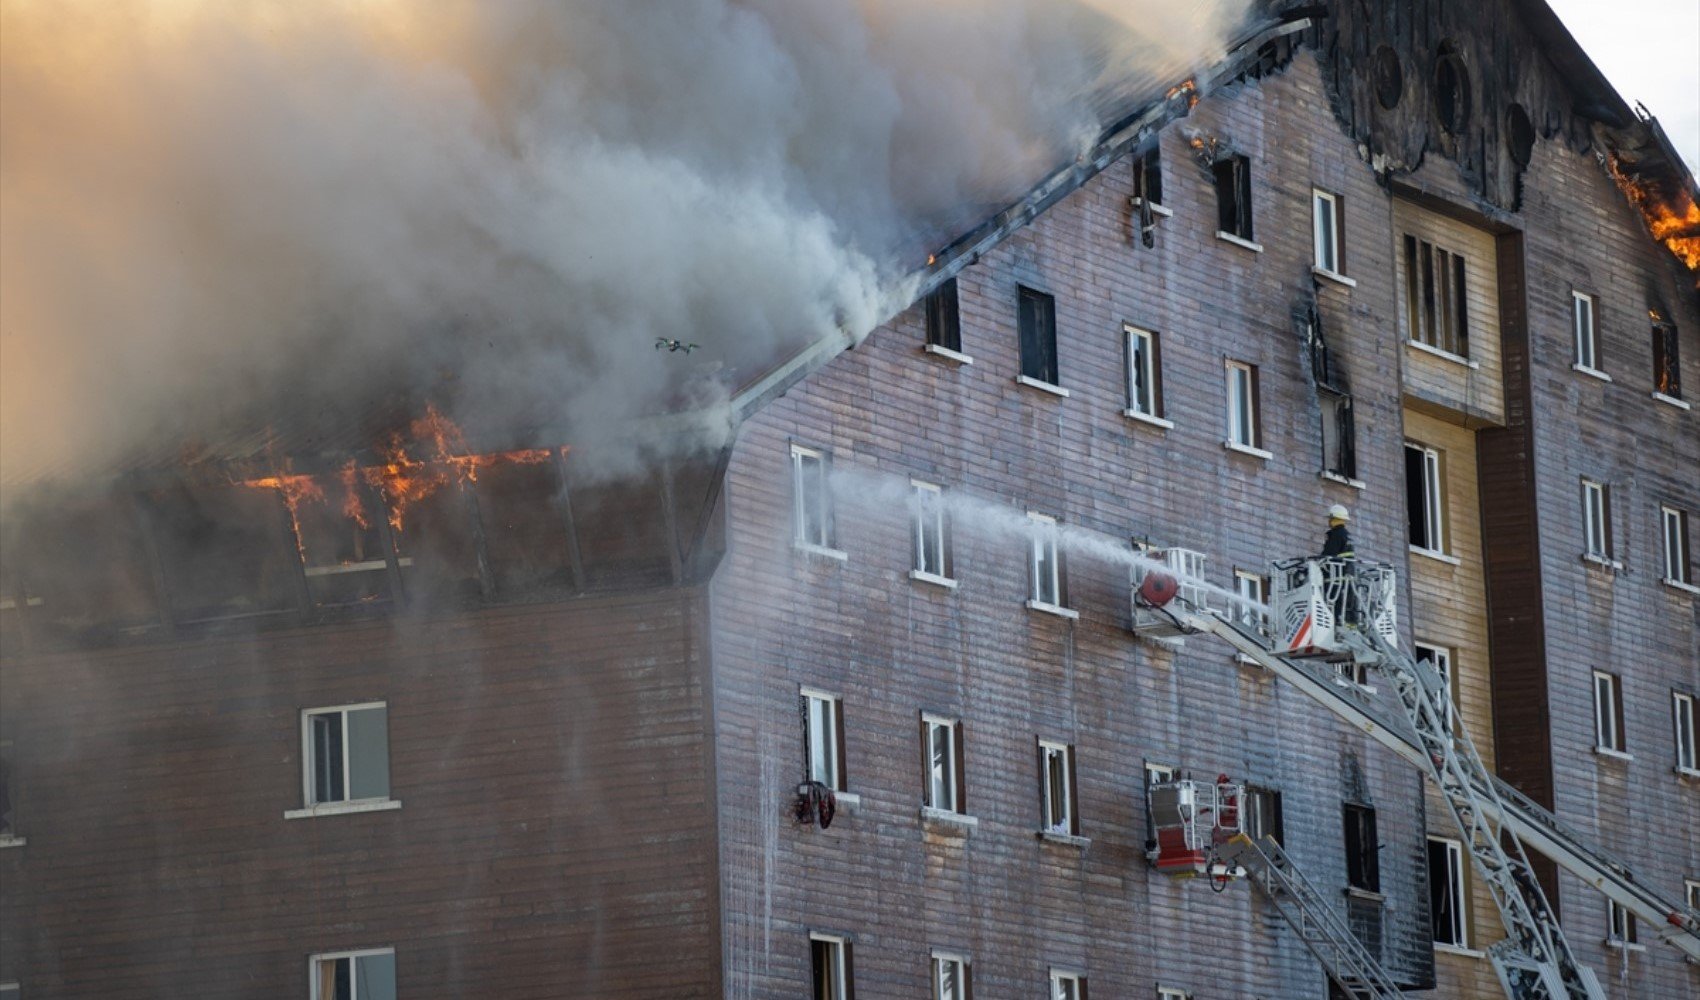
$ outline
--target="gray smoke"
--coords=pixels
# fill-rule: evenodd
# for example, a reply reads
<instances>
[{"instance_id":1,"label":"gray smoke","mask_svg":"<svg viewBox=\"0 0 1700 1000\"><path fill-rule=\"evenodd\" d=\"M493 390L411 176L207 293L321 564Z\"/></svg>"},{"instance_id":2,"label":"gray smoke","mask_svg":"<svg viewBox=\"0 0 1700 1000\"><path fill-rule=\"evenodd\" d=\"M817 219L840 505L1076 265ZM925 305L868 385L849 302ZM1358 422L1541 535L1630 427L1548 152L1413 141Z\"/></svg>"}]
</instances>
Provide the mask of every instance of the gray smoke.
<instances>
[{"instance_id":1,"label":"gray smoke","mask_svg":"<svg viewBox=\"0 0 1700 1000\"><path fill-rule=\"evenodd\" d=\"M1215 60L1251 1L970 0L299 0L0 0L0 481L10 484L174 455L199 442L221 452L277 433L283 448L364 446L371 421L392 410L414 416L429 396L489 447L590 440L647 413L712 408L761 366L836 328L859 338L905 302L903 281L936 247L1091 142L1107 119ZM656 351L658 337L703 345L695 353Z\"/></svg>"}]
</instances>

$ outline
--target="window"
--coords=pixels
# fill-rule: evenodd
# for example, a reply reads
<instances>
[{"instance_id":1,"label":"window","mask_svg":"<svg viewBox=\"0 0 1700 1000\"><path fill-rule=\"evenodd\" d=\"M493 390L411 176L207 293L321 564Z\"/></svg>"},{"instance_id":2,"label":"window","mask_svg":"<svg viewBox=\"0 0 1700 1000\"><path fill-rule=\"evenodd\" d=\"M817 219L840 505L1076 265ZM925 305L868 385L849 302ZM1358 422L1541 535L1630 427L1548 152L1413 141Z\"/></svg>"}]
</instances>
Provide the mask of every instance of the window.
<instances>
[{"instance_id":1,"label":"window","mask_svg":"<svg viewBox=\"0 0 1700 1000\"><path fill-rule=\"evenodd\" d=\"M1590 371L1599 371L1595 325L1595 300L1593 296L1580 292L1573 292L1573 337L1575 353L1574 364Z\"/></svg>"},{"instance_id":2,"label":"window","mask_svg":"<svg viewBox=\"0 0 1700 1000\"><path fill-rule=\"evenodd\" d=\"M1596 749L1621 753L1625 750L1623 710L1620 678L1616 675L1597 670L1593 672Z\"/></svg>"},{"instance_id":3,"label":"window","mask_svg":"<svg viewBox=\"0 0 1700 1000\"><path fill-rule=\"evenodd\" d=\"M1411 546L1429 552L1445 552L1443 507L1444 485L1441 454L1434 449L1408 442L1405 446L1409 529L1409 542Z\"/></svg>"},{"instance_id":4,"label":"window","mask_svg":"<svg viewBox=\"0 0 1700 1000\"><path fill-rule=\"evenodd\" d=\"M387 737L387 706L380 702L309 710L302 712L305 802L308 807L330 803L381 802L389 799L389 757Z\"/></svg>"},{"instance_id":5,"label":"window","mask_svg":"<svg viewBox=\"0 0 1700 1000\"><path fill-rule=\"evenodd\" d=\"M1134 197L1138 203L1148 203L1154 206L1164 205L1160 148L1154 147L1133 162Z\"/></svg>"},{"instance_id":6,"label":"window","mask_svg":"<svg viewBox=\"0 0 1700 1000\"><path fill-rule=\"evenodd\" d=\"M1055 325L1055 304L1052 296L1023 286L1019 288L1019 326L1021 373L1025 378L1049 385L1059 385Z\"/></svg>"},{"instance_id":7,"label":"window","mask_svg":"<svg viewBox=\"0 0 1700 1000\"><path fill-rule=\"evenodd\" d=\"M1437 943L1464 948L1468 948L1463 855L1461 845L1456 841L1439 838L1428 838L1428 870L1432 940Z\"/></svg>"},{"instance_id":8,"label":"window","mask_svg":"<svg viewBox=\"0 0 1700 1000\"><path fill-rule=\"evenodd\" d=\"M923 714L922 721L923 750L925 757L927 775L925 806L933 809L962 814L966 813L965 790L961 778L964 760L962 744L962 727L959 721Z\"/></svg>"},{"instance_id":9,"label":"window","mask_svg":"<svg viewBox=\"0 0 1700 1000\"><path fill-rule=\"evenodd\" d=\"M1611 560L1610 511L1609 490L1605 485L1591 480L1583 479L1582 485L1585 543L1585 551L1587 555L1596 559L1607 561Z\"/></svg>"},{"instance_id":10,"label":"window","mask_svg":"<svg viewBox=\"0 0 1700 1000\"><path fill-rule=\"evenodd\" d=\"M15 983L0 983L0 1000L18 1000L21 994L19 984Z\"/></svg>"},{"instance_id":11,"label":"window","mask_svg":"<svg viewBox=\"0 0 1700 1000\"><path fill-rule=\"evenodd\" d=\"M850 1000L850 943L840 937L810 933L810 940L813 1000Z\"/></svg>"},{"instance_id":12,"label":"window","mask_svg":"<svg viewBox=\"0 0 1700 1000\"><path fill-rule=\"evenodd\" d=\"M1700 880L1690 879L1684 881L1687 906L1691 909L1700 911Z\"/></svg>"},{"instance_id":13,"label":"window","mask_svg":"<svg viewBox=\"0 0 1700 1000\"><path fill-rule=\"evenodd\" d=\"M1668 322L1664 322L1655 314L1652 330L1654 374L1654 391L1660 395L1675 400L1681 400L1679 340L1677 328Z\"/></svg>"},{"instance_id":14,"label":"window","mask_svg":"<svg viewBox=\"0 0 1700 1000\"><path fill-rule=\"evenodd\" d=\"M1162 418L1159 341L1156 333L1128 325L1124 327L1126 338L1127 388L1127 408L1130 414L1158 419Z\"/></svg>"},{"instance_id":15,"label":"window","mask_svg":"<svg viewBox=\"0 0 1700 1000\"><path fill-rule=\"evenodd\" d=\"M1618 947L1635 945L1638 940L1637 921L1635 915L1611 899L1607 899L1608 928L1606 944Z\"/></svg>"},{"instance_id":16,"label":"window","mask_svg":"<svg viewBox=\"0 0 1700 1000\"><path fill-rule=\"evenodd\" d=\"M1252 221L1251 184L1249 161L1245 156L1229 156L1215 162L1212 167L1218 203L1218 232L1249 242L1254 238Z\"/></svg>"},{"instance_id":17,"label":"window","mask_svg":"<svg viewBox=\"0 0 1700 1000\"><path fill-rule=\"evenodd\" d=\"M1041 740L1038 745L1043 816L1042 829L1046 832L1076 836L1079 831L1075 807L1076 796L1073 746Z\"/></svg>"},{"instance_id":18,"label":"window","mask_svg":"<svg viewBox=\"0 0 1700 1000\"><path fill-rule=\"evenodd\" d=\"M836 791L846 791L847 785L844 758L844 736L842 722L842 702L840 697L804 688L800 696L804 721L804 748L809 780L819 782Z\"/></svg>"},{"instance_id":19,"label":"window","mask_svg":"<svg viewBox=\"0 0 1700 1000\"><path fill-rule=\"evenodd\" d=\"M968 964L963 957L935 952L932 959L933 1000L971 1000L971 993Z\"/></svg>"},{"instance_id":20,"label":"window","mask_svg":"<svg viewBox=\"0 0 1700 1000\"><path fill-rule=\"evenodd\" d=\"M1319 190L1313 190L1313 224L1314 264L1316 268L1329 273L1343 275L1345 271L1343 253L1343 200L1340 196Z\"/></svg>"},{"instance_id":21,"label":"window","mask_svg":"<svg viewBox=\"0 0 1700 1000\"><path fill-rule=\"evenodd\" d=\"M1231 446L1255 450L1261 448L1257 368L1249 364L1229 359L1226 363L1228 441Z\"/></svg>"},{"instance_id":22,"label":"window","mask_svg":"<svg viewBox=\"0 0 1700 1000\"><path fill-rule=\"evenodd\" d=\"M1413 341L1460 358L1468 358L1468 310L1466 288L1466 265L1464 257L1408 234L1404 237L1405 259L1407 332Z\"/></svg>"},{"instance_id":23,"label":"window","mask_svg":"<svg viewBox=\"0 0 1700 1000\"><path fill-rule=\"evenodd\" d=\"M1242 625L1250 629L1258 629L1262 626L1263 614L1259 609L1267 604L1267 592L1268 580L1264 576L1244 570L1236 569L1234 574L1236 594L1241 600L1235 612L1235 618Z\"/></svg>"},{"instance_id":24,"label":"window","mask_svg":"<svg viewBox=\"0 0 1700 1000\"><path fill-rule=\"evenodd\" d=\"M791 447L793 480L795 541L800 547L831 550L833 542L833 522L827 478L827 459L824 452L796 445Z\"/></svg>"},{"instance_id":25,"label":"window","mask_svg":"<svg viewBox=\"0 0 1700 1000\"><path fill-rule=\"evenodd\" d=\"M949 548L947 537L947 524L941 486L912 480L912 541L915 576L942 583L950 579Z\"/></svg>"},{"instance_id":26,"label":"window","mask_svg":"<svg viewBox=\"0 0 1700 1000\"><path fill-rule=\"evenodd\" d=\"M1427 662L1441 677L1446 695L1443 720L1450 731L1454 724L1454 709L1456 696L1454 690L1451 663L1451 651L1446 648L1423 642L1417 640L1414 644L1415 658L1420 662Z\"/></svg>"},{"instance_id":27,"label":"window","mask_svg":"<svg viewBox=\"0 0 1700 1000\"><path fill-rule=\"evenodd\" d=\"M1323 449L1323 472L1348 480L1356 480L1354 411L1352 396L1323 390L1318 393L1321 406L1321 437Z\"/></svg>"},{"instance_id":28,"label":"window","mask_svg":"<svg viewBox=\"0 0 1700 1000\"><path fill-rule=\"evenodd\" d=\"M1031 603L1046 608L1059 608L1063 606L1060 565L1057 545L1058 535L1056 519L1030 511L1030 557Z\"/></svg>"},{"instance_id":29,"label":"window","mask_svg":"<svg viewBox=\"0 0 1700 1000\"><path fill-rule=\"evenodd\" d=\"M311 959L311 1000L396 1000L395 956L393 948L314 955Z\"/></svg>"},{"instance_id":30,"label":"window","mask_svg":"<svg viewBox=\"0 0 1700 1000\"><path fill-rule=\"evenodd\" d=\"M1690 568L1690 541L1687 512L1668 505L1661 505L1660 514L1665 581L1691 585L1693 581Z\"/></svg>"},{"instance_id":31,"label":"window","mask_svg":"<svg viewBox=\"0 0 1700 1000\"><path fill-rule=\"evenodd\" d=\"M1348 803L1343 808L1347 877L1349 886L1355 889L1375 893L1379 892L1378 842L1375 810L1367 806Z\"/></svg>"},{"instance_id":32,"label":"window","mask_svg":"<svg viewBox=\"0 0 1700 1000\"><path fill-rule=\"evenodd\" d=\"M1155 785L1165 784L1175 780L1176 770L1174 766L1147 761L1144 768L1146 789L1148 790Z\"/></svg>"},{"instance_id":33,"label":"window","mask_svg":"<svg viewBox=\"0 0 1700 1000\"><path fill-rule=\"evenodd\" d=\"M1673 729L1677 770L1685 772L1700 772L1700 765L1697 761L1696 746L1696 718L1695 699L1694 695L1673 691Z\"/></svg>"},{"instance_id":34,"label":"window","mask_svg":"<svg viewBox=\"0 0 1700 1000\"><path fill-rule=\"evenodd\" d=\"M1182 989L1158 985L1157 994L1158 1000L1192 1000L1191 995Z\"/></svg>"},{"instance_id":35,"label":"window","mask_svg":"<svg viewBox=\"0 0 1700 1000\"><path fill-rule=\"evenodd\" d=\"M927 344L954 352L961 353L960 320L957 280L951 277L926 297L926 332Z\"/></svg>"},{"instance_id":36,"label":"window","mask_svg":"<svg viewBox=\"0 0 1700 1000\"><path fill-rule=\"evenodd\" d=\"M1086 1000L1085 979L1077 974L1052 970L1051 975L1051 1000Z\"/></svg>"},{"instance_id":37,"label":"window","mask_svg":"<svg viewBox=\"0 0 1700 1000\"><path fill-rule=\"evenodd\" d=\"M1245 790L1245 803L1243 822L1244 832L1254 841L1260 841L1266 837L1281 845L1284 841L1281 793L1273 789L1248 785Z\"/></svg>"}]
</instances>

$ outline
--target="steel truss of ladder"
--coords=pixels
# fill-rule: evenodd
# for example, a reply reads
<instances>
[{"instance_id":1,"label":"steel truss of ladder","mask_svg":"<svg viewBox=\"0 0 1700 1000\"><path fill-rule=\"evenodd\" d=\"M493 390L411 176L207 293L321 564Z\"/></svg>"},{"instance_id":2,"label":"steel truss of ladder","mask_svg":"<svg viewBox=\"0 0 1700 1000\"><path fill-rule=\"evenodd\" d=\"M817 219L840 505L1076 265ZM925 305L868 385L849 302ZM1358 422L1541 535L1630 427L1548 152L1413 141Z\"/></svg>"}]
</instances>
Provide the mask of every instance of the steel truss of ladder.
<instances>
[{"instance_id":1,"label":"steel truss of ladder","mask_svg":"<svg viewBox=\"0 0 1700 1000\"><path fill-rule=\"evenodd\" d=\"M1315 887L1274 839L1266 837L1256 842L1242 832L1217 849L1217 858L1226 864L1244 867L1248 880L1268 898L1310 952L1318 959L1328 977L1347 995L1368 1000L1398 1000L1403 993L1353 932L1327 896Z\"/></svg>"},{"instance_id":2,"label":"steel truss of ladder","mask_svg":"<svg viewBox=\"0 0 1700 1000\"><path fill-rule=\"evenodd\" d=\"M1502 784L1485 769L1466 733L1452 724L1443 681L1436 672L1376 636L1343 630L1354 655L1380 668L1393 682L1406 718L1388 718L1366 699L1347 695L1340 687L1332 667L1315 661L1290 659L1271 653L1267 638L1245 621L1235 622L1208 608L1192 609L1177 601L1166 610L1183 630L1213 633L1422 769L1438 787L1471 851L1472 859L1500 909L1509 936L1489 951L1508 995L1517 1000L1566 997L1593 1000L1603 996L1592 972L1576 961L1522 851L1523 834L1554 859L1654 926L1669 925L1660 938L1693 956L1700 955L1700 923L1693 914L1671 906L1637 883L1626 867L1591 849L1549 814L1518 796L1501 797Z\"/></svg>"}]
</instances>

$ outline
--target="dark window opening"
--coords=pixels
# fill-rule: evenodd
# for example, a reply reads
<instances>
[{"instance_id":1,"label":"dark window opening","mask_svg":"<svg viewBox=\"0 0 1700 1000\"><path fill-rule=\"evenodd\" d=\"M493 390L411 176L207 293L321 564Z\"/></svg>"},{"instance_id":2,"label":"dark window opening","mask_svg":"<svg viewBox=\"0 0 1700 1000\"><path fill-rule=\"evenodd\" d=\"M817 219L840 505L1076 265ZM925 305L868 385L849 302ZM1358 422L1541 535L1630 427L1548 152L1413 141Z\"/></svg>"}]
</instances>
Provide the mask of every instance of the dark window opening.
<instances>
[{"instance_id":1,"label":"dark window opening","mask_svg":"<svg viewBox=\"0 0 1700 1000\"><path fill-rule=\"evenodd\" d=\"M1438 943L1465 947L1465 907L1461 849L1455 842L1431 838L1427 843L1427 861L1432 939Z\"/></svg>"},{"instance_id":2,"label":"dark window opening","mask_svg":"<svg viewBox=\"0 0 1700 1000\"><path fill-rule=\"evenodd\" d=\"M957 352L961 350L960 320L957 281L951 277L926 297L926 336L928 344Z\"/></svg>"},{"instance_id":3,"label":"dark window opening","mask_svg":"<svg viewBox=\"0 0 1700 1000\"><path fill-rule=\"evenodd\" d=\"M1372 65L1373 88L1379 103L1385 109L1391 110L1397 107L1401 99L1403 91L1403 77L1401 63L1395 51L1390 46L1382 45L1375 52Z\"/></svg>"},{"instance_id":4,"label":"dark window opening","mask_svg":"<svg viewBox=\"0 0 1700 1000\"><path fill-rule=\"evenodd\" d=\"M1154 206L1164 205L1163 195L1160 150L1155 147L1134 161L1133 166L1134 192L1133 197Z\"/></svg>"},{"instance_id":5,"label":"dark window opening","mask_svg":"<svg viewBox=\"0 0 1700 1000\"><path fill-rule=\"evenodd\" d=\"M184 485L145 497L175 620L190 623L289 611L299 608L301 563L285 501L277 490L242 487L193 487Z\"/></svg>"},{"instance_id":6,"label":"dark window opening","mask_svg":"<svg viewBox=\"0 0 1700 1000\"><path fill-rule=\"evenodd\" d=\"M1055 304L1053 296L1023 286L1019 288L1019 331L1022 375L1052 385L1058 385L1056 336L1055 329Z\"/></svg>"},{"instance_id":7,"label":"dark window opening","mask_svg":"<svg viewBox=\"0 0 1700 1000\"><path fill-rule=\"evenodd\" d=\"M1256 842L1266 837L1278 844L1284 844L1284 831L1281 793L1277 790L1253 786L1246 786L1246 808L1244 820L1244 831Z\"/></svg>"},{"instance_id":8,"label":"dark window opening","mask_svg":"<svg viewBox=\"0 0 1700 1000\"><path fill-rule=\"evenodd\" d=\"M1435 111L1440 125L1448 134L1457 135L1468 127L1470 112L1470 84L1467 70L1461 58L1447 45L1443 45L1436 65L1435 78Z\"/></svg>"},{"instance_id":9,"label":"dark window opening","mask_svg":"<svg viewBox=\"0 0 1700 1000\"><path fill-rule=\"evenodd\" d=\"M1405 259L1407 335L1413 340L1458 357L1468 358L1468 317L1466 261L1464 257L1408 234L1404 238Z\"/></svg>"},{"instance_id":10,"label":"dark window opening","mask_svg":"<svg viewBox=\"0 0 1700 1000\"><path fill-rule=\"evenodd\" d=\"M1212 167L1218 203L1220 231L1247 241L1253 241L1251 176L1248 157L1242 156L1231 156L1216 161Z\"/></svg>"},{"instance_id":11,"label":"dark window opening","mask_svg":"<svg viewBox=\"0 0 1700 1000\"><path fill-rule=\"evenodd\" d=\"M1324 391L1320 393L1322 416L1322 435L1324 454L1324 471L1348 479L1356 479L1355 438L1355 424L1352 396Z\"/></svg>"},{"instance_id":12,"label":"dark window opening","mask_svg":"<svg viewBox=\"0 0 1700 1000\"><path fill-rule=\"evenodd\" d=\"M1536 133L1534 126L1525 108L1519 103L1513 102L1507 110L1506 121L1506 141L1508 151L1514 163L1520 168L1527 168L1531 162Z\"/></svg>"},{"instance_id":13,"label":"dark window opening","mask_svg":"<svg viewBox=\"0 0 1700 1000\"><path fill-rule=\"evenodd\" d=\"M7 643L17 641L26 621L32 638L45 634L95 640L133 633L158 624L161 615L141 524L133 497L118 494L84 500L61 499L50 509L22 513L16 535L7 535L4 560L5 592L0 594L0 604L11 603L3 612Z\"/></svg>"},{"instance_id":14,"label":"dark window opening","mask_svg":"<svg viewBox=\"0 0 1700 1000\"><path fill-rule=\"evenodd\" d=\"M1677 328L1672 324L1655 321L1652 328L1654 380L1655 391L1673 399L1681 399L1679 341Z\"/></svg>"},{"instance_id":15,"label":"dark window opening","mask_svg":"<svg viewBox=\"0 0 1700 1000\"><path fill-rule=\"evenodd\" d=\"M1366 806L1347 803L1343 808L1347 881L1352 888L1375 893L1380 893L1378 854L1379 846L1377 837L1375 809Z\"/></svg>"},{"instance_id":16,"label":"dark window opening","mask_svg":"<svg viewBox=\"0 0 1700 1000\"><path fill-rule=\"evenodd\" d=\"M565 588L573 585L567 522L562 501L563 483L557 457L551 450L520 453L521 458L489 466L479 472L476 491L492 576L498 593L517 593L549 588Z\"/></svg>"}]
</instances>

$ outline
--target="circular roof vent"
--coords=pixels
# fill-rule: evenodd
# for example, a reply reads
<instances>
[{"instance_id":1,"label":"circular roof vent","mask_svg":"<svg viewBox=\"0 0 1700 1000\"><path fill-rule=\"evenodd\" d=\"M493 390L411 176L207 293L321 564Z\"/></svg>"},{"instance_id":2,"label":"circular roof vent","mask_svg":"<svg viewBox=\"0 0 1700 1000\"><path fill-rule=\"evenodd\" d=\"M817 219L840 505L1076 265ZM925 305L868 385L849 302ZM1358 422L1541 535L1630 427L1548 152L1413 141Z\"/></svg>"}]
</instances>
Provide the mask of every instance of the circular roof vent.
<instances>
[{"instance_id":1,"label":"circular roof vent","mask_svg":"<svg viewBox=\"0 0 1700 1000\"><path fill-rule=\"evenodd\" d=\"M1508 108L1506 119L1506 142L1511 157L1519 168L1527 168L1531 160L1536 136L1536 132L1527 112L1521 104L1513 102Z\"/></svg>"},{"instance_id":2,"label":"circular roof vent","mask_svg":"<svg viewBox=\"0 0 1700 1000\"><path fill-rule=\"evenodd\" d=\"M1439 50L1434 77L1434 95L1436 115L1441 126L1448 134L1457 135L1468 126L1471 111L1470 104L1471 97L1468 71L1462 59L1449 44L1443 44Z\"/></svg>"},{"instance_id":3,"label":"circular roof vent","mask_svg":"<svg viewBox=\"0 0 1700 1000\"><path fill-rule=\"evenodd\" d=\"M1401 63L1395 51L1387 45L1381 45L1374 54L1371 68L1373 89L1379 103L1385 109L1391 110L1397 107L1402 97L1404 83Z\"/></svg>"}]
</instances>

